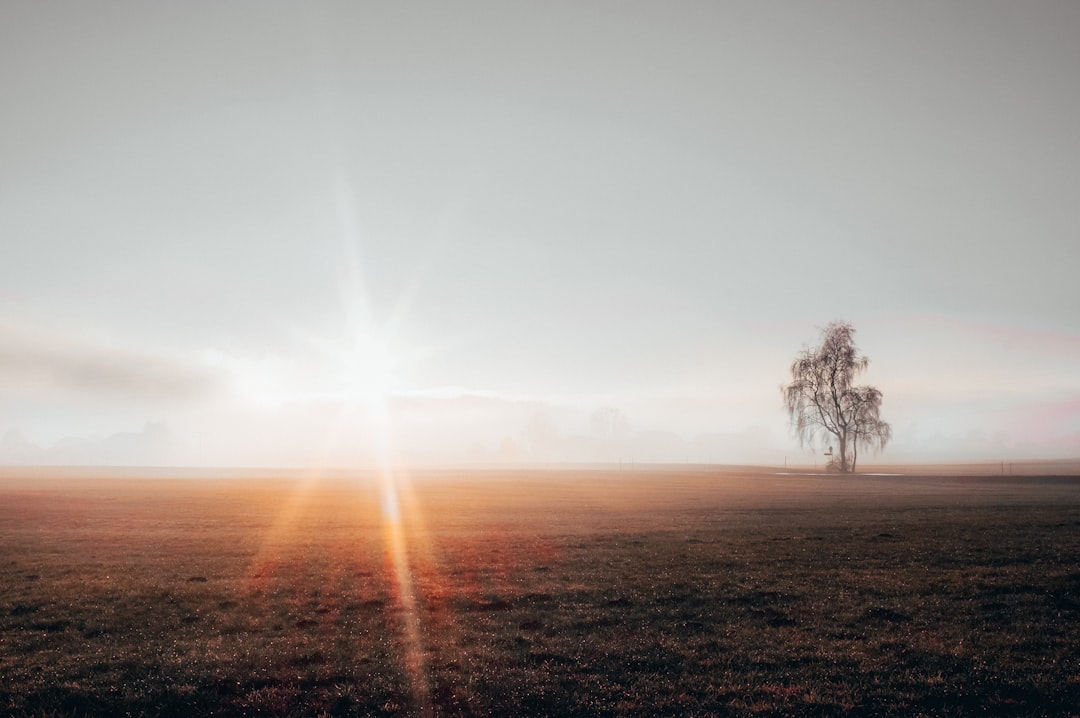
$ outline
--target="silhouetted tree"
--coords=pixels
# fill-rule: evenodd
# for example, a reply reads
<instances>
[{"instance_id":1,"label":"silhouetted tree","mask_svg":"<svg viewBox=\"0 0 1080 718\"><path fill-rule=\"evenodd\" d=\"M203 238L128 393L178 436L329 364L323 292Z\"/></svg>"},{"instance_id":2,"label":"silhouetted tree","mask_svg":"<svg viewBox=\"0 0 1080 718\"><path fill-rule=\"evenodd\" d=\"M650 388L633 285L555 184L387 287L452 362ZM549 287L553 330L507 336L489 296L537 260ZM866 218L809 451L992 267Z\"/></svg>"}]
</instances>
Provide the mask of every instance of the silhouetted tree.
<instances>
[{"instance_id":1,"label":"silhouetted tree","mask_svg":"<svg viewBox=\"0 0 1080 718\"><path fill-rule=\"evenodd\" d=\"M853 385L856 377L869 366L869 358L859 355L853 339L855 328L847 322L837 321L829 324L822 330L821 345L800 351L791 367L792 382L781 389L791 424L802 445L812 445L817 441L834 437L838 444L837 466L841 472L855 471L858 446L876 450L883 449L891 437L891 426L880 419L881 392L874 387Z\"/></svg>"}]
</instances>

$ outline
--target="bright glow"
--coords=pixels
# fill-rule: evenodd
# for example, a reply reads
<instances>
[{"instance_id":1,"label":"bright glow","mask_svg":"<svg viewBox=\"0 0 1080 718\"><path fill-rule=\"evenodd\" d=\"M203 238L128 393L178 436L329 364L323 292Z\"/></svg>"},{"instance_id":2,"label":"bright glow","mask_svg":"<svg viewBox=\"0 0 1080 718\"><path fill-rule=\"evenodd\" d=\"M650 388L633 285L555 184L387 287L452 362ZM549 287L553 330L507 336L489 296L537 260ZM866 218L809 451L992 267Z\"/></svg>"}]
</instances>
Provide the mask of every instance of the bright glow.
<instances>
[{"instance_id":1,"label":"bright glow","mask_svg":"<svg viewBox=\"0 0 1080 718\"><path fill-rule=\"evenodd\" d=\"M367 405L369 413L374 414L383 410L389 397L401 387L397 372L399 363L387 340L364 335L358 335L352 338L351 344L339 352L336 358L338 391L342 400L350 403Z\"/></svg>"}]
</instances>

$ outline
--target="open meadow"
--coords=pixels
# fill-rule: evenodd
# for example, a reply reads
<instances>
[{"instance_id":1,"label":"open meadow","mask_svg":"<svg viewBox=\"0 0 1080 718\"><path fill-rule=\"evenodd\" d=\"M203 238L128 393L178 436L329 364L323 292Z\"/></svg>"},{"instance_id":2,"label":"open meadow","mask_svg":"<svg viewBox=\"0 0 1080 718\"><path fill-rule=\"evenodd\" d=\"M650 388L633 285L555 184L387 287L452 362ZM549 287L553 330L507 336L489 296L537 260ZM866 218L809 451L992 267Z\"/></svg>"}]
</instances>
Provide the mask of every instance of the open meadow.
<instances>
[{"instance_id":1,"label":"open meadow","mask_svg":"<svg viewBox=\"0 0 1080 718\"><path fill-rule=\"evenodd\" d=\"M902 475L840 476L758 469L692 468L433 471L394 474L182 472L4 470L0 478L0 714L22 716L684 715L1080 715L1080 479L1072 466L993 467L978 477L952 466Z\"/></svg>"}]
</instances>

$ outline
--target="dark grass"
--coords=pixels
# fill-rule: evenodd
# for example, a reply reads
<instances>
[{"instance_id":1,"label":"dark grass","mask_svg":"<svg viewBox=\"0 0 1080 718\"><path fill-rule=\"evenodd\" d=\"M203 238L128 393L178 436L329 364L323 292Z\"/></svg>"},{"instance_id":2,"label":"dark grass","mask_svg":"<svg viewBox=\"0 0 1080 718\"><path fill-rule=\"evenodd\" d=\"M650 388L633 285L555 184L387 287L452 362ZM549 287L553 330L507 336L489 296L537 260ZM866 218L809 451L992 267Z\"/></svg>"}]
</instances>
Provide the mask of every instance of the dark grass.
<instances>
[{"instance_id":1,"label":"dark grass","mask_svg":"<svg viewBox=\"0 0 1080 718\"><path fill-rule=\"evenodd\" d=\"M1069 478L898 478L776 477L762 473L669 471L650 473L553 472L424 475L401 494L416 622L403 610L375 479L180 481L0 478L0 714L18 716L191 716L516 715L587 716L645 715L1078 715L1080 703L1080 480ZM421 649L420 687L407 669L410 640Z\"/></svg>"}]
</instances>

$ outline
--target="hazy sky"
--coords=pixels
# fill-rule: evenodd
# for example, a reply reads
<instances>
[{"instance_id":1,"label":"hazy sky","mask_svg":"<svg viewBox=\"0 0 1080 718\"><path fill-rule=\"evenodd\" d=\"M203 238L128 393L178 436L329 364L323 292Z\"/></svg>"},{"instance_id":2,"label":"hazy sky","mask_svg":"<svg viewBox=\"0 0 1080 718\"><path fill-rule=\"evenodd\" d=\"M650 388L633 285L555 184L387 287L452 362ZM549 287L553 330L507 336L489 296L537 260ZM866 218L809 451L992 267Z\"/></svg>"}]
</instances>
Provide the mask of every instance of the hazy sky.
<instances>
[{"instance_id":1,"label":"hazy sky","mask_svg":"<svg viewBox=\"0 0 1080 718\"><path fill-rule=\"evenodd\" d=\"M387 435L408 460L580 459L809 461L789 436L779 392L794 354L833 318L853 321L895 438L884 459L1080 456L1080 3L932 2L422 2L0 2L0 436L0 461L244 464L368 461Z\"/></svg>"}]
</instances>

